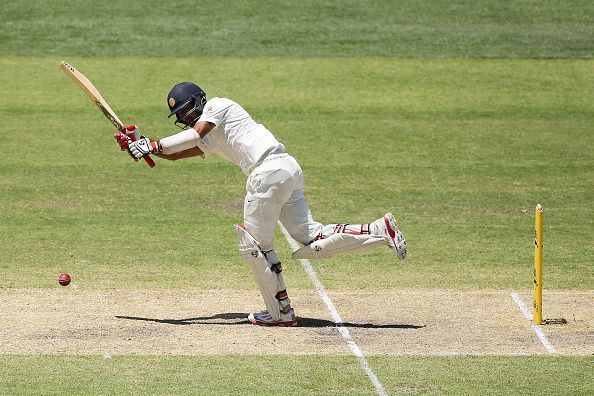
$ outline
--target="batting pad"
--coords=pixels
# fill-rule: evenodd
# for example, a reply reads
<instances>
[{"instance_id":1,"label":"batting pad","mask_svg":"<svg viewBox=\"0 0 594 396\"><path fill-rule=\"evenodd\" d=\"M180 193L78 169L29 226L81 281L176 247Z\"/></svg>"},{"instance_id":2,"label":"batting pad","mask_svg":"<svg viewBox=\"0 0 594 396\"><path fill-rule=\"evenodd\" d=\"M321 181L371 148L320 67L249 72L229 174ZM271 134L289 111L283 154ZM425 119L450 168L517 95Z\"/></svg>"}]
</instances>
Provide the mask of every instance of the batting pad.
<instances>
[{"instance_id":1,"label":"batting pad","mask_svg":"<svg viewBox=\"0 0 594 396\"><path fill-rule=\"evenodd\" d=\"M322 259L329 258L335 255L368 249L386 245L387 241L385 237L381 236L365 234L366 235L356 235L344 233L335 233L323 239L318 240L295 251L292 255L292 259Z\"/></svg>"},{"instance_id":2,"label":"batting pad","mask_svg":"<svg viewBox=\"0 0 594 396\"><path fill-rule=\"evenodd\" d=\"M277 257L269 252L265 255L259 247L255 239L244 229L242 225L235 224L237 234L240 253L243 259L248 263L257 283L264 300L266 308L273 320L280 320L280 312L281 308L290 304L290 300L287 295L283 278L280 267L280 262L276 263L270 263L266 256L272 257Z\"/></svg>"}]
</instances>

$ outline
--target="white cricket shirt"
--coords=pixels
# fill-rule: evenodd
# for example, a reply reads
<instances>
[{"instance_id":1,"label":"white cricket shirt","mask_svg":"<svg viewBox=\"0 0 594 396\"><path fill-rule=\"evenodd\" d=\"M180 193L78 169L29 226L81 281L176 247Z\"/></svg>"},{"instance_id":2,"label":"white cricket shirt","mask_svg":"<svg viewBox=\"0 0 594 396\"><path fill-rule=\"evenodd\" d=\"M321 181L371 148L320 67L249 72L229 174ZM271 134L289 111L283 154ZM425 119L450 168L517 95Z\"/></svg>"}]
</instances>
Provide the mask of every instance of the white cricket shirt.
<instances>
[{"instance_id":1,"label":"white cricket shirt","mask_svg":"<svg viewBox=\"0 0 594 396\"><path fill-rule=\"evenodd\" d=\"M214 97L205 104L202 114L198 121L208 121L216 126L205 136L197 141L197 145L207 156L214 153L238 165L247 176L253 167L266 157L271 152L280 153L284 152L284 145L277 141L273 134L262 125L255 122L247 112L237 103L229 99Z\"/></svg>"}]
</instances>

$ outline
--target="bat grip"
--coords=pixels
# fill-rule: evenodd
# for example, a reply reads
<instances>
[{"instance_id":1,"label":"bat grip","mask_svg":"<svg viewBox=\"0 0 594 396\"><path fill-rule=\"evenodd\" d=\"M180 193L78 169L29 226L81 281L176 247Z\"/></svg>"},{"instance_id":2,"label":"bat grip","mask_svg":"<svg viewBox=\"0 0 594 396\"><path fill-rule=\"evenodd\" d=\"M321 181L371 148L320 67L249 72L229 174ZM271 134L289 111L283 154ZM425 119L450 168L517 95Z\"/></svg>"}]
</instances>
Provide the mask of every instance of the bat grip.
<instances>
[{"instance_id":1,"label":"bat grip","mask_svg":"<svg viewBox=\"0 0 594 396\"><path fill-rule=\"evenodd\" d=\"M154 161L149 155L145 155L143 158L149 167L152 168L155 166L155 162Z\"/></svg>"},{"instance_id":2,"label":"bat grip","mask_svg":"<svg viewBox=\"0 0 594 396\"><path fill-rule=\"evenodd\" d=\"M152 168L156 165L153 159L147 154L148 155L143 156L143 158L149 167ZM124 133L126 133L127 129L122 125L118 125L119 129ZM131 135L127 135L131 138L132 141L136 141L137 140L133 134L129 134Z\"/></svg>"}]
</instances>

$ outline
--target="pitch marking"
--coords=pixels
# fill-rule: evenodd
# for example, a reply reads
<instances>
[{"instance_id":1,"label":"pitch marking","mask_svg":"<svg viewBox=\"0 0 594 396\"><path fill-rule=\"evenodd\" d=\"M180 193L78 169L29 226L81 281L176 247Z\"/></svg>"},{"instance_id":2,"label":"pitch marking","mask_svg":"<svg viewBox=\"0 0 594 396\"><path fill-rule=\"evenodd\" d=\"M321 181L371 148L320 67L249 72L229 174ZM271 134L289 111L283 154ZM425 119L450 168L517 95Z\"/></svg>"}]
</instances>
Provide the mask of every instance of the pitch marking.
<instances>
[{"instance_id":1,"label":"pitch marking","mask_svg":"<svg viewBox=\"0 0 594 396\"><path fill-rule=\"evenodd\" d=\"M556 354L557 352L556 348L552 344L549 340L544 333L541 328L536 325L532 324L532 327L537 335L541 342L550 354ZM512 298L527 319L532 322L533 317L526 305L520 296L515 292L511 293Z\"/></svg>"},{"instance_id":2,"label":"pitch marking","mask_svg":"<svg viewBox=\"0 0 594 396\"><path fill-rule=\"evenodd\" d=\"M387 396L387 393L367 360L364 356L361 350L350 334L349 330L346 327L338 325L344 323L341 317L312 266L308 260L300 259L299 261L311 280L335 323L337 329L350 348L352 353L357 359L365 372L371 381L375 388L376 394L383 396ZM285 237L291 246L293 250L297 250L300 246L289 234L282 224L278 223Z\"/></svg>"}]
</instances>

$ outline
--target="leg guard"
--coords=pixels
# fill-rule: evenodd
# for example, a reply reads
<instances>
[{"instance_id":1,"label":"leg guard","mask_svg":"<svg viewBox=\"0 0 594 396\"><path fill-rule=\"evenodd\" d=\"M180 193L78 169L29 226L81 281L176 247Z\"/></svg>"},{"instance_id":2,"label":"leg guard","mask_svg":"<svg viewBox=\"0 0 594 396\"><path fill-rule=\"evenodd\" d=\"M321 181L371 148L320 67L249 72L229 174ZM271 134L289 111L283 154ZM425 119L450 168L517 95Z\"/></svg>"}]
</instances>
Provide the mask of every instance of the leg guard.
<instances>
[{"instance_id":1,"label":"leg guard","mask_svg":"<svg viewBox=\"0 0 594 396\"><path fill-rule=\"evenodd\" d=\"M347 253L386 245L386 239L382 236L366 234L357 235L345 233L335 233L323 239L317 240L293 252L292 259L325 259L341 253Z\"/></svg>"},{"instance_id":2,"label":"leg guard","mask_svg":"<svg viewBox=\"0 0 594 396\"><path fill-rule=\"evenodd\" d=\"M255 277L267 310L273 320L278 321L281 317L281 309L289 305L290 301L287 294L282 274L282 267L274 250L263 252L258 245L255 239L240 225L236 224L236 228L240 253L245 261L249 264L251 270Z\"/></svg>"}]
</instances>

